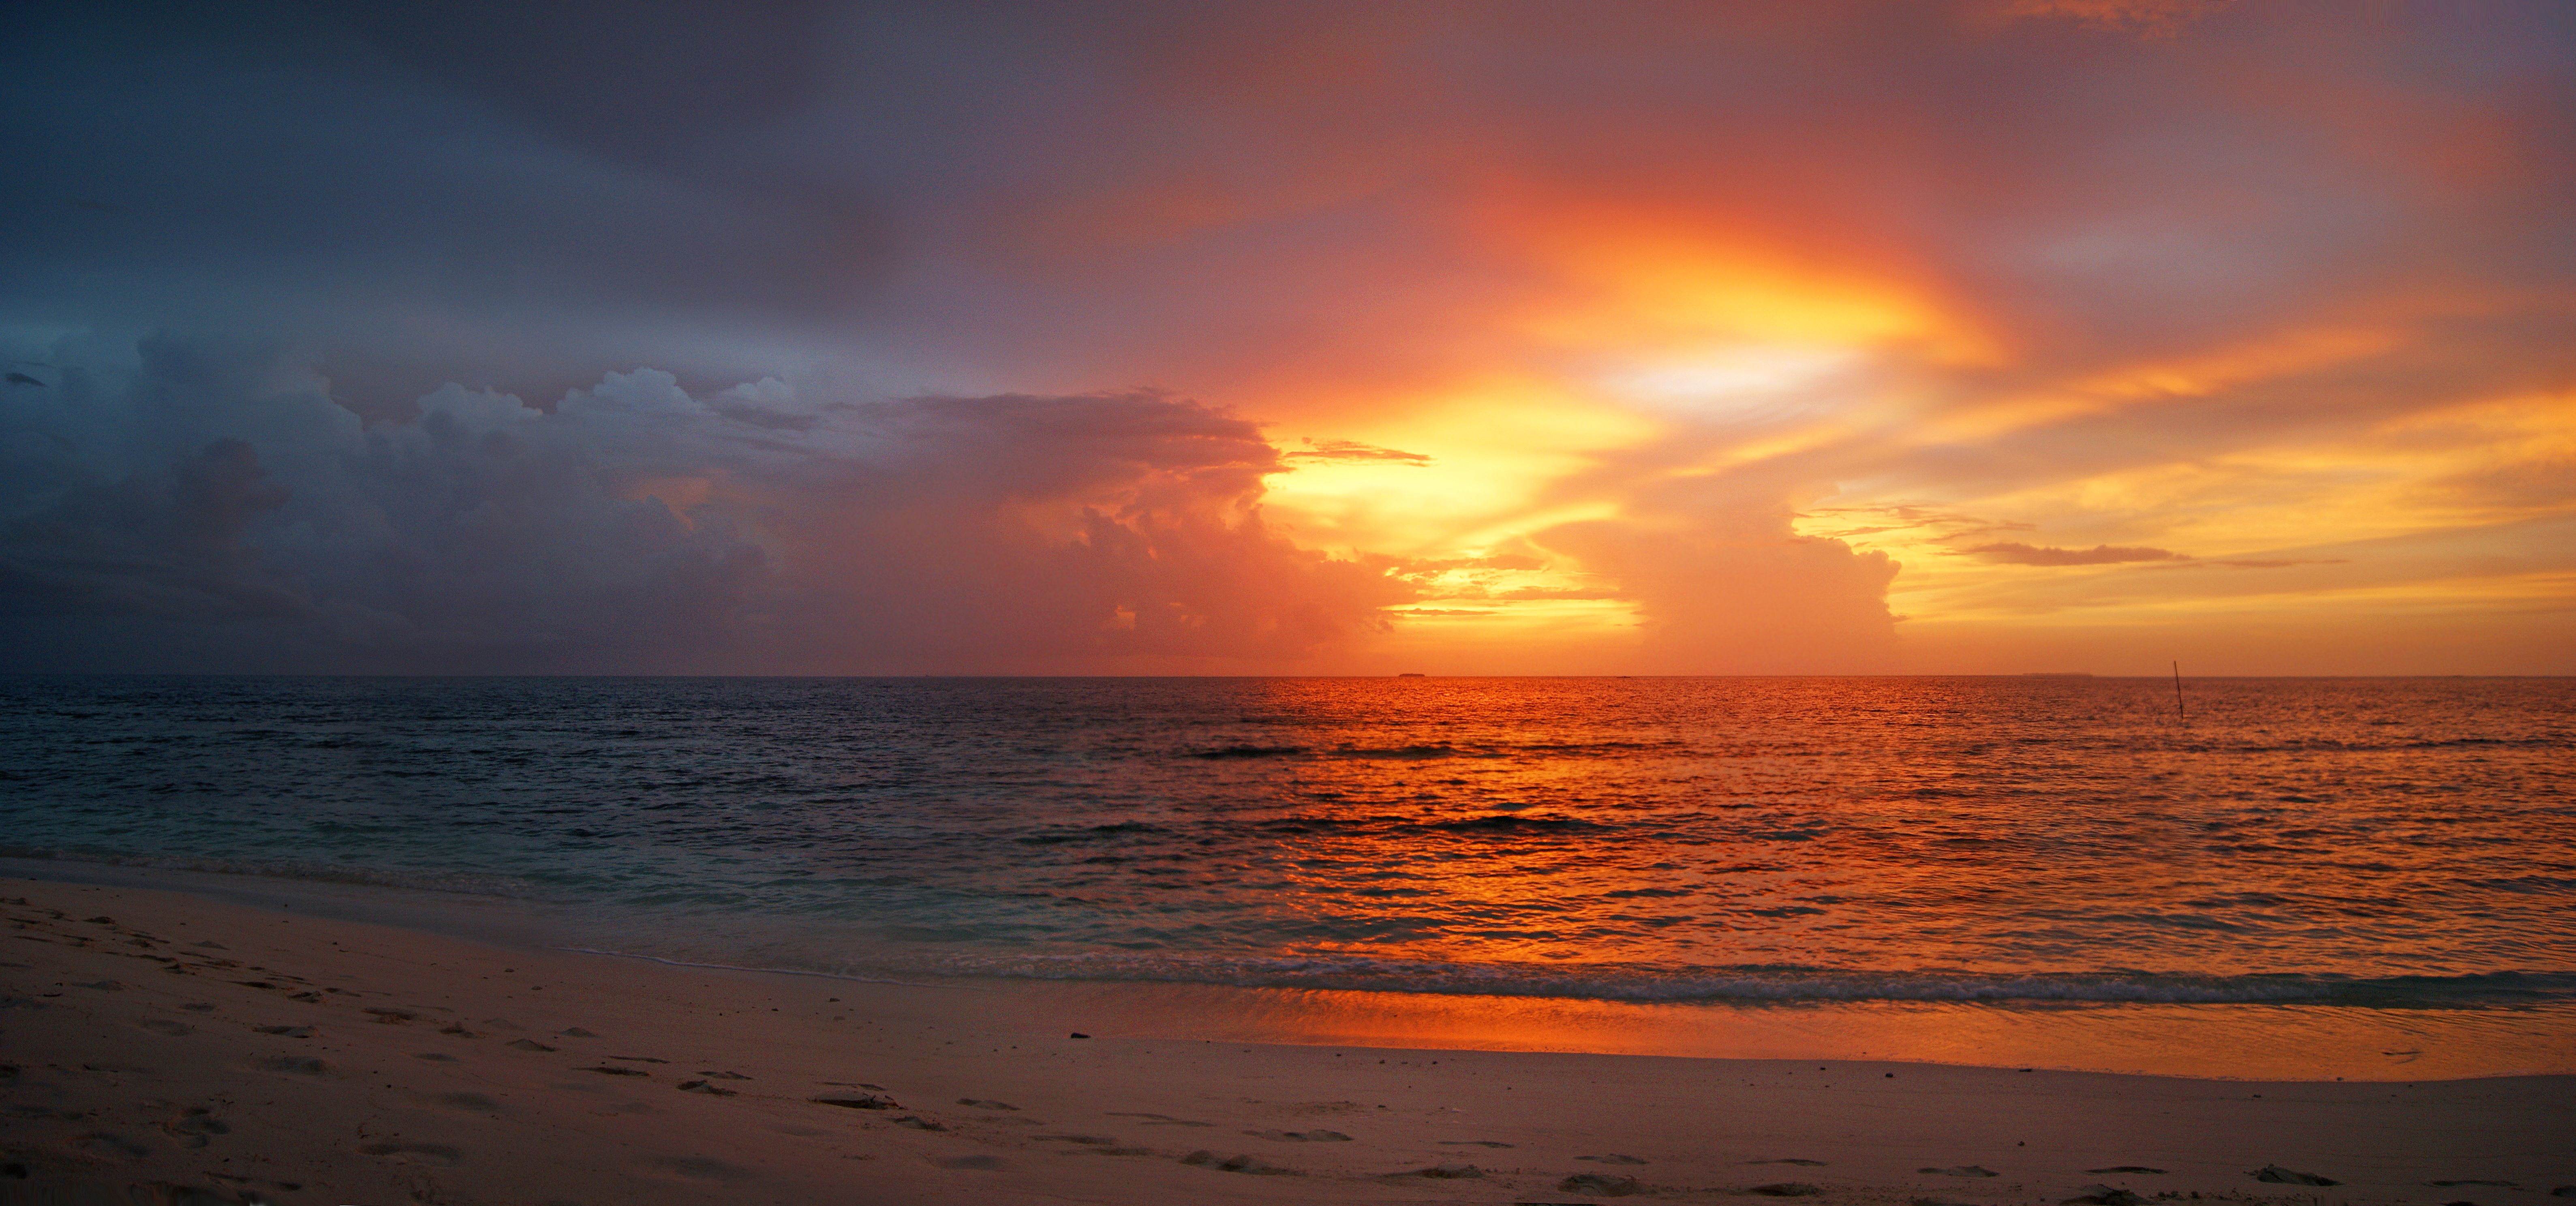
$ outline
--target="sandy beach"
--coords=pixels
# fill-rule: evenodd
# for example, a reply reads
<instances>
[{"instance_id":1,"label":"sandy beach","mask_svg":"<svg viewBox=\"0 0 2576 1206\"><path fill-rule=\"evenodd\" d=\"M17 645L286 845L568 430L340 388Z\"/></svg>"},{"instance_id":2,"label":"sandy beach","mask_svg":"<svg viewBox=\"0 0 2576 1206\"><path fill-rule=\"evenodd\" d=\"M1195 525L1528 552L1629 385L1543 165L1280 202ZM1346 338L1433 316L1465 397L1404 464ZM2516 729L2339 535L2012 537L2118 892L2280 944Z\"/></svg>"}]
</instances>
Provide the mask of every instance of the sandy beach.
<instances>
[{"instance_id":1,"label":"sandy beach","mask_svg":"<svg viewBox=\"0 0 2576 1206\"><path fill-rule=\"evenodd\" d=\"M1085 1030L1079 995L1033 985L996 1009L972 991L704 969L501 946L155 890L0 880L11 930L0 1021L6 1108L0 1200L332 1203L883 1202L1556 1202L1623 1196L1685 1203L1787 1195L1851 1202L2043 1203L2161 1197L2316 1203L2537 1203L2576 1179L2576 1076L2329 1083L2167 1078L1952 1066L1275 1045ZM2260 1181L2268 1166L2333 1180L2332 1186Z\"/></svg>"}]
</instances>

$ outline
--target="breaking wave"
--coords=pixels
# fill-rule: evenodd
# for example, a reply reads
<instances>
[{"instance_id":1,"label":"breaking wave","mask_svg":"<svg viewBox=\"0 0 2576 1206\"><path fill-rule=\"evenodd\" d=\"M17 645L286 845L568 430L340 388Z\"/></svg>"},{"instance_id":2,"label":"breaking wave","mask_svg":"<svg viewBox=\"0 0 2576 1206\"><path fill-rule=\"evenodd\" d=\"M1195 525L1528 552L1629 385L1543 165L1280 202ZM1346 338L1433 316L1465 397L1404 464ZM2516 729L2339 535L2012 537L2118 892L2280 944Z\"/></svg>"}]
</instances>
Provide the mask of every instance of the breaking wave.
<instances>
[{"instance_id":1,"label":"breaking wave","mask_svg":"<svg viewBox=\"0 0 2576 1206\"><path fill-rule=\"evenodd\" d=\"M1592 999L1636 1002L1779 1003L1866 1001L1997 1003L2312 1004L2386 1008L2473 1008L2576 1002L2576 971L2522 971L2474 975L2365 978L2297 973L2209 976L2130 970L2006 973L1948 970L1866 971L1786 965L1703 967L1639 964L1572 966L1457 963L1341 956L1225 958L1084 954L1059 956L951 956L924 970L949 975L1078 980L1158 981L1254 987Z\"/></svg>"}]
</instances>

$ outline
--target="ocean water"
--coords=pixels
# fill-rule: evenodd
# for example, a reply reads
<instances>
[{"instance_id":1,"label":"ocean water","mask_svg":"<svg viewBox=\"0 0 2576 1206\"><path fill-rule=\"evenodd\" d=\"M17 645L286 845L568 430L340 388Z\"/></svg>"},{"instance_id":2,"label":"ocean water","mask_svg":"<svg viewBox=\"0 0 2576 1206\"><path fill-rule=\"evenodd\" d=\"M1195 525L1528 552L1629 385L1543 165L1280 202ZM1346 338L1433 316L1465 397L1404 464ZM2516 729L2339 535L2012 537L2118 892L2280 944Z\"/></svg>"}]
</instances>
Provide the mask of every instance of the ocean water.
<instances>
[{"instance_id":1,"label":"ocean water","mask_svg":"<svg viewBox=\"0 0 2576 1206\"><path fill-rule=\"evenodd\" d=\"M1601 1003L1773 1006L1949 1004L2004 1011L2149 1006L2330 1008L2521 1026L2517 1061L2576 1041L2576 681L2547 679L2184 680L2181 715L2171 680L2058 678L1220 679L455 679L0 678L0 854L397 887L520 901L544 911L569 946L691 962L884 978L1049 979Z\"/></svg>"}]
</instances>

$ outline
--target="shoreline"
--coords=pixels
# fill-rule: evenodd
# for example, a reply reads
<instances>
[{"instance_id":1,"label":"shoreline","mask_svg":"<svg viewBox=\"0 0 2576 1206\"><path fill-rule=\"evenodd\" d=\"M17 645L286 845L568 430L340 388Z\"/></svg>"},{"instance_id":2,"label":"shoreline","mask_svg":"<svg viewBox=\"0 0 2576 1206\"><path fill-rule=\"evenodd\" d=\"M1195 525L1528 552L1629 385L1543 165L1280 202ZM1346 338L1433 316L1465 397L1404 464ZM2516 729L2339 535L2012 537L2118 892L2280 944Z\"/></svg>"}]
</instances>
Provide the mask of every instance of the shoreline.
<instances>
[{"instance_id":1,"label":"shoreline","mask_svg":"<svg viewBox=\"0 0 2576 1206\"><path fill-rule=\"evenodd\" d=\"M2576 1178L2563 1120L2576 1114L2576 1076L2404 1082L2208 1080L1880 1061L1804 1061L1277 1043L1127 1034L1084 993L922 987L703 969L499 945L167 891L15 879L0 884L11 929L0 1023L8 1114L0 1196L151 1185L196 1187L238 1202L1051 1202L1471 1202L1589 1200L1589 1190L1629 1188L1651 1201L1739 1203L1763 1186L1801 1185L1826 1202L2064 1203L2102 1185L2138 1195L2425 1206L2538 1202ZM2263 1182L2250 1173L2274 1165L2333 1178L2333 1189ZM817 1104L873 1096L891 1100L886 1110Z\"/></svg>"},{"instance_id":2,"label":"shoreline","mask_svg":"<svg viewBox=\"0 0 2576 1206\"><path fill-rule=\"evenodd\" d=\"M1029 1019L1073 1008L1135 1036L1239 1042L1734 1059L1857 1060L2239 1080L2398 1081L2576 1073L2576 1004L2477 1009L2383 1008L2322 1003L1848 1000L1670 1002L1229 985L1190 981L913 974L900 976L752 966L601 947L567 916L577 910L536 901L336 880L257 876L62 859L0 858L0 876L113 888L174 890L229 904L381 926L505 948L647 963L671 968L858 985L906 985L971 992L988 1016Z\"/></svg>"}]
</instances>

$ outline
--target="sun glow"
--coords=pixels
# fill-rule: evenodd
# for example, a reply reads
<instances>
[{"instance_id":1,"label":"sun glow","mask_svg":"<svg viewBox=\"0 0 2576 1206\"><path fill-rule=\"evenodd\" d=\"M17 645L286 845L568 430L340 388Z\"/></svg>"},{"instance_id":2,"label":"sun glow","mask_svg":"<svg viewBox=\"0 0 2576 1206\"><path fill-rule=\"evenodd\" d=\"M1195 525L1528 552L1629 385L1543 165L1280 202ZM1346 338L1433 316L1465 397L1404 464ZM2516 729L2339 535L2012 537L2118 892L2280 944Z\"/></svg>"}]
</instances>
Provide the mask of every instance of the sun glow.
<instances>
[{"instance_id":1,"label":"sun glow","mask_svg":"<svg viewBox=\"0 0 2576 1206\"><path fill-rule=\"evenodd\" d=\"M1496 236L1518 245L1549 286L1515 319L1516 327L1540 341L1571 348L1616 349L1650 362L1693 357L1713 345L1751 351L1722 354L1713 372L1740 385L1762 387L1814 373L1851 348L1903 346L1934 362L1958 365L1991 363L1999 353L1992 337L1930 289L1890 271L1889 259L1872 260L1855 249L1806 247L1775 233L1712 227L1705 216L1577 205L1495 217ZM1686 364L1673 367L1686 379L1692 374Z\"/></svg>"}]
</instances>

